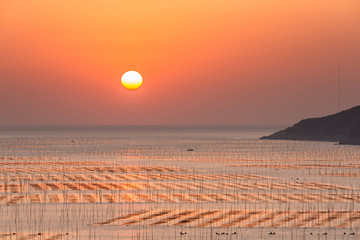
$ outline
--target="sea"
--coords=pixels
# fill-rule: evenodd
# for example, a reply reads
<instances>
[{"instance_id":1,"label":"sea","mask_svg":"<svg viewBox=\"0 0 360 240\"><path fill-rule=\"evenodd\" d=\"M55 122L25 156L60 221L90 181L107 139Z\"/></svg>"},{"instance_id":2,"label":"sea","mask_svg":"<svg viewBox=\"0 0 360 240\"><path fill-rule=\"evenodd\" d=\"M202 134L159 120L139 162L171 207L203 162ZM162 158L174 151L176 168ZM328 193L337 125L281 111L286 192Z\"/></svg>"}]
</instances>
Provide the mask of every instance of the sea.
<instances>
[{"instance_id":1,"label":"sea","mask_svg":"<svg viewBox=\"0 0 360 240\"><path fill-rule=\"evenodd\" d=\"M287 126L13 126L7 127L1 126L0 131L0 238L7 239L125 239L129 240L174 239L354 239L360 234L360 147L329 142L276 140L259 140L261 138Z\"/></svg>"},{"instance_id":2,"label":"sea","mask_svg":"<svg viewBox=\"0 0 360 240\"><path fill-rule=\"evenodd\" d=\"M336 161L340 163L358 161L360 157L360 150L359 146L339 145L333 142L297 141L275 140L259 140L260 137L265 136L284 128L284 126L55 126L40 127L36 126L0 127L0 149L2 158L24 158L29 157L69 159L78 160L108 160L135 159L147 161L151 160L178 161L233 162L248 160L253 160L258 162L274 160L289 163L304 160L312 162ZM194 149L190 152L186 150Z\"/></svg>"}]
</instances>

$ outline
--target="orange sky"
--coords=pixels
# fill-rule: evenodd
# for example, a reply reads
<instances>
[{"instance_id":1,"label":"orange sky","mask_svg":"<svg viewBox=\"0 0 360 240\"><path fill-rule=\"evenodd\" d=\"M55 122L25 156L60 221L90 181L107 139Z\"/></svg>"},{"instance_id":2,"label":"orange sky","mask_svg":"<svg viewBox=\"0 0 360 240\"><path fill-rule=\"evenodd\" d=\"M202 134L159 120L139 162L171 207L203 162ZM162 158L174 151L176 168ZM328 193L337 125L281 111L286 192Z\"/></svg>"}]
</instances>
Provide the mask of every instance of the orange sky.
<instances>
[{"instance_id":1,"label":"orange sky","mask_svg":"<svg viewBox=\"0 0 360 240\"><path fill-rule=\"evenodd\" d=\"M337 111L337 61L340 60L341 90L341 109L360 104L360 0L230 0L226 1L200 0L177 0L169 1L151 0L111 0L107 1L93 0L62 1L58 0L1 0L0 8L0 125L83 124L91 125L156 124L288 124L306 117L330 114ZM128 70L136 70L142 74L145 83L138 91L126 91L120 84L121 75Z\"/></svg>"}]
</instances>

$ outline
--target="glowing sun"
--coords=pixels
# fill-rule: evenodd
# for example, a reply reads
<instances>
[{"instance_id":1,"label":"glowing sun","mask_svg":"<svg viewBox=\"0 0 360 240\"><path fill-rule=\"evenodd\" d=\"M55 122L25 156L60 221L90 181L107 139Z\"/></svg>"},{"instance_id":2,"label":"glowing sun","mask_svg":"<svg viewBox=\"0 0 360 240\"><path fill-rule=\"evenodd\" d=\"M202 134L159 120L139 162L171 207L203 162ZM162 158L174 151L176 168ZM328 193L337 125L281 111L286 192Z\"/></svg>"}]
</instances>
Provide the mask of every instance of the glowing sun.
<instances>
[{"instance_id":1,"label":"glowing sun","mask_svg":"<svg viewBox=\"0 0 360 240\"><path fill-rule=\"evenodd\" d=\"M134 71L127 71L129 72L124 73L121 78L121 82L123 86L127 89L132 90L138 89L142 84L143 80L141 75L138 72Z\"/></svg>"}]
</instances>

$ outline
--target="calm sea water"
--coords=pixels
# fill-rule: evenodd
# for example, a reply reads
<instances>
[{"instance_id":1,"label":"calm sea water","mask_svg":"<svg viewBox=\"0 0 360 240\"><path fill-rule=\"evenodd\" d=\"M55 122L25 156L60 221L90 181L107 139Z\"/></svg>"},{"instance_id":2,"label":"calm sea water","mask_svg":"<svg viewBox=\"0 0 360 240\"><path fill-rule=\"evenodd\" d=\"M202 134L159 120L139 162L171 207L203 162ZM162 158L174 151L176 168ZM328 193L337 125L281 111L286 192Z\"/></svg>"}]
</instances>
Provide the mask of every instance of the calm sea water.
<instances>
[{"instance_id":1,"label":"calm sea water","mask_svg":"<svg viewBox=\"0 0 360 240\"><path fill-rule=\"evenodd\" d=\"M259 137L269 134L280 129L280 127L259 127L227 126L223 127L171 126L131 126L125 127L5 127L0 128L0 158L29 158L83 160L129 160L133 159L171 161L239 162L248 161L262 162L267 161L296 162L300 161L319 162L329 161L342 163L347 162L355 162L360 160L360 147L339 145L329 142L259 140ZM195 149L188 153L187 149Z\"/></svg>"},{"instance_id":2,"label":"calm sea water","mask_svg":"<svg viewBox=\"0 0 360 240\"><path fill-rule=\"evenodd\" d=\"M131 127L4 127L0 128L0 158L1 168L3 203L8 203L15 199L16 204L3 204L0 208L0 233L18 232L31 235L35 233L60 234L70 233L70 239L204 239L268 239L268 232L277 231L276 239L303 239L313 233L323 237L323 230L298 228L296 224L304 227L316 225L310 217L319 220L318 211L340 210L349 212L330 223L325 218L324 224L335 226L345 222L347 227L350 214L358 214L360 204L358 200L360 186L358 177L336 177L336 173L358 173L360 168L360 147L339 145L329 142L258 140L262 137L280 129L279 127L198 127L194 126L178 127L163 126L151 127ZM268 219L270 211L307 211L296 220L282 221L286 216L273 215L270 220L288 228L272 228L268 229L247 227L262 222L250 217L242 222L240 215L227 217L220 221L216 218L224 211L241 210L245 209L266 211L258 215L258 219ZM181 222L185 217L179 216L179 211L195 210L194 216L199 220L189 223L194 225L211 220L216 227L234 221L234 228L191 227L177 226L174 222ZM170 209L175 218L164 225L153 227L150 223L169 217L151 214L130 217L137 224L120 225L131 219L122 220L118 217L138 212L144 209L158 213ZM331 230L331 239L343 239L345 229ZM215 238L220 231L239 233L230 238ZM110 170L114 166L131 166L132 172ZM190 194L199 194L206 200L184 200ZM221 211L213 215L200 215L197 211ZM5 186L14 190L17 185L22 186L18 192L4 192ZM130 194L135 200L124 200L124 194ZM160 167L169 167L164 172L156 170ZM47 189L34 188L40 186L48 185ZM311 219L304 226L303 218ZM330 200L337 194L340 200ZM234 201L230 195L241 197ZM187 232L187 237L183 238L181 232ZM31 196L34 202L28 205ZM115 220L107 225L106 220ZM124 175L132 176L129 181ZM95 167L81 168L82 165ZM75 189L81 184L82 190ZM111 166L107 170L101 166ZM138 170L144 167L151 170ZM160 198L158 194L169 199Z\"/></svg>"}]
</instances>

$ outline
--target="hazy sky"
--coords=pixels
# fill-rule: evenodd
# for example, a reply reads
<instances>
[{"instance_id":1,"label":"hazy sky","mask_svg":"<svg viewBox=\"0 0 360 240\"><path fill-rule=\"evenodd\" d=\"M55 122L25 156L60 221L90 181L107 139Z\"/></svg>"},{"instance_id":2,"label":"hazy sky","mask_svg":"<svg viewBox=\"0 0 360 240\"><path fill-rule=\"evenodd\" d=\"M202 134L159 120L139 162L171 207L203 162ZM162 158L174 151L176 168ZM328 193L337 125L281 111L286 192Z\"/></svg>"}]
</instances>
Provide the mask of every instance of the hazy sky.
<instances>
[{"instance_id":1,"label":"hazy sky","mask_svg":"<svg viewBox=\"0 0 360 240\"><path fill-rule=\"evenodd\" d=\"M113 125L134 124L289 124L304 118L337 112L337 61L340 60L341 98L341 109L360 105L360 0L354 0L182 0L77 0L73 1L51 0L0 0L0 125L83 124L109 124ZM121 75L128 70L136 70L142 74L145 84L137 91L125 90L120 84Z\"/></svg>"}]
</instances>

